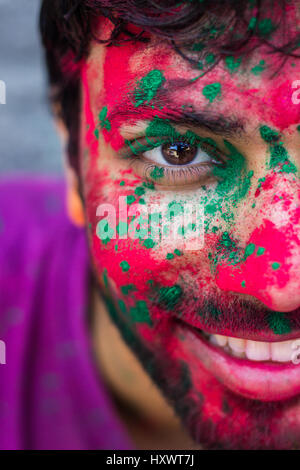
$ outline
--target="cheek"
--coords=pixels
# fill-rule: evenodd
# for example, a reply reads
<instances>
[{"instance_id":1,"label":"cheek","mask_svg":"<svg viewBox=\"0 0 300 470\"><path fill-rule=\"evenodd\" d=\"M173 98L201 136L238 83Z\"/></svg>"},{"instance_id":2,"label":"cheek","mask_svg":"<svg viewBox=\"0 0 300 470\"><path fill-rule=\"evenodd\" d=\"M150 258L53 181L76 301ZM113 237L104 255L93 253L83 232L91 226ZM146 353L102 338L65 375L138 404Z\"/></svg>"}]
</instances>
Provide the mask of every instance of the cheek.
<instances>
[{"instance_id":1,"label":"cheek","mask_svg":"<svg viewBox=\"0 0 300 470\"><path fill-rule=\"evenodd\" d=\"M170 208L174 208L174 214L180 205L175 202L173 197L160 191L147 188L143 182L125 170L114 172L114 179L103 169L93 181L88 192L86 202L91 247L94 262L98 276L103 283L103 276L109 278L110 284L116 294L128 304L141 300L151 303L154 316L160 313L160 308L155 308L156 297L159 289L172 287L187 284L189 289L198 289L202 282L206 288L211 280L208 255L208 246L212 241L199 232L196 237L191 237L188 242L181 234L182 227L188 227L190 221L184 218L183 214L178 214L173 217Z\"/></svg>"},{"instance_id":2,"label":"cheek","mask_svg":"<svg viewBox=\"0 0 300 470\"><path fill-rule=\"evenodd\" d=\"M139 321L144 318L148 323L152 319L159 317L168 311L169 304L178 306L184 292L193 292L195 298L200 292L209 291L214 283L210 267L209 253L217 235L206 234L204 225L199 224L197 232L189 238L192 246L184 241L180 228L191 225L190 219L177 209L185 206L198 207L203 194L194 193L176 195L175 191L162 191L135 174L127 165L123 167L109 146L103 141L100 132L99 141L102 154L94 160L87 149L84 185L88 229L91 252L97 276L102 286L108 283L110 290L122 305L134 311L133 317ZM197 212L190 214L197 223ZM157 235L165 235L162 242ZM158 214L162 215L160 219L154 218ZM171 239L165 229L169 228ZM148 219L153 216L153 225ZM203 223L202 213L199 220Z\"/></svg>"}]
</instances>

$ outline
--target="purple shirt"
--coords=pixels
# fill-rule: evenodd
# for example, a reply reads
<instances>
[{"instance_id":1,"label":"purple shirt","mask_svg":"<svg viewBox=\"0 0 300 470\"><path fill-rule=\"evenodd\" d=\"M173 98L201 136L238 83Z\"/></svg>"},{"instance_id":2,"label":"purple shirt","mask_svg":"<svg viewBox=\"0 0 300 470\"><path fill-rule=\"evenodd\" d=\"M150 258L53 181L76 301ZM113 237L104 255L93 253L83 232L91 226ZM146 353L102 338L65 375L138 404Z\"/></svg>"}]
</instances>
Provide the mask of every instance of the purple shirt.
<instances>
[{"instance_id":1,"label":"purple shirt","mask_svg":"<svg viewBox=\"0 0 300 470\"><path fill-rule=\"evenodd\" d=\"M71 224L65 212L65 188L63 182L43 177L26 179L5 179L0 184L0 340L6 344L6 364L0 364L0 449L103 449L116 450L131 449L132 445L119 421L108 392L105 388L94 360L86 322L88 301L89 262L85 232ZM2 350L0 362L4 362Z\"/></svg>"}]
</instances>

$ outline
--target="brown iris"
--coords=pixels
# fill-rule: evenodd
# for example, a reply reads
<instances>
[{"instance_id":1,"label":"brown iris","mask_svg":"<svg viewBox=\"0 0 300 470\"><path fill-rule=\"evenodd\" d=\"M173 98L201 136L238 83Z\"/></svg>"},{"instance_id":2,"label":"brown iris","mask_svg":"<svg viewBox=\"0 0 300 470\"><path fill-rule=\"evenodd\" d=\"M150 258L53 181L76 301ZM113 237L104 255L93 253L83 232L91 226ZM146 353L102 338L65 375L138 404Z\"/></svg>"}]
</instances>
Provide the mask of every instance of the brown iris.
<instances>
[{"instance_id":1,"label":"brown iris","mask_svg":"<svg viewBox=\"0 0 300 470\"><path fill-rule=\"evenodd\" d=\"M186 142L175 142L171 143L166 143L162 145L162 152L163 156L168 163L175 165L183 165L189 163L193 161L197 153L198 147L190 144Z\"/></svg>"}]
</instances>

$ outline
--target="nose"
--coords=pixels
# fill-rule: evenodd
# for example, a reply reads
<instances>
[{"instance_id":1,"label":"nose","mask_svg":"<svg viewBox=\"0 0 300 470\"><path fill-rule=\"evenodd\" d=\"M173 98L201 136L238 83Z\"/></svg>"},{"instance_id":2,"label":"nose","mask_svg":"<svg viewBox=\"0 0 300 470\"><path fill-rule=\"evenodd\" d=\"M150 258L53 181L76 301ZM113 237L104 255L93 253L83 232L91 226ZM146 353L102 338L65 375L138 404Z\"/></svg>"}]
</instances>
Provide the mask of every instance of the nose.
<instances>
[{"instance_id":1,"label":"nose","mask_svg":"<svg viewBox=\"0 0 300 470\"><path fill-rule=\"evenodd\" d=\"M297 309L300 305L300 267L299 222L300 218L299 189L288 194L286 190L283 194L277 191L277 195L263 199L263 210L261 209L253 216L258 222L246 240L246 244L242 248L238 248L238 244L232 235L226 232L222 236L217 245L217 257L216 282L221 290L245 294L255 297L272 310L283 312L287 312Z\"/></svg>"}]
</instances>

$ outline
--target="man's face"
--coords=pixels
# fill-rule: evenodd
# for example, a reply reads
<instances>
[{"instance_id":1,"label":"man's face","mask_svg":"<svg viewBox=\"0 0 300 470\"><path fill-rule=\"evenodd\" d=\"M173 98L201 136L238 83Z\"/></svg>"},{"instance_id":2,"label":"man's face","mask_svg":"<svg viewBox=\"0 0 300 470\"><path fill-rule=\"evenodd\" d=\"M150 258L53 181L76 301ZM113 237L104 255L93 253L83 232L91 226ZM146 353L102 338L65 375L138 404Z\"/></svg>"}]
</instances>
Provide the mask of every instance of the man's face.
<instances>
[{"instance_id":1,"label":"man's face","mask_svg":"<svg viewBox=\"0 0 300 470\"><path fill-rule=\"evenodd\" d=\"M82 70L81 167L91 254L101 289L105 293L111 314L122 335L176 411L195 440L209 447L226 448L300 448L300 367L296 363L300 336L299 215L300 105L293 104L293 82L300 78L300 61L271 54L264 48L256 49L248 59L230 56L216 63L213 53L204 52L198 69L192 66L169 46L153 37L149 43L140 42L108 47L93 43L89 57ZM109 25L101 24L102 34L109 33Z\"/></svg>"}]
</instances>

